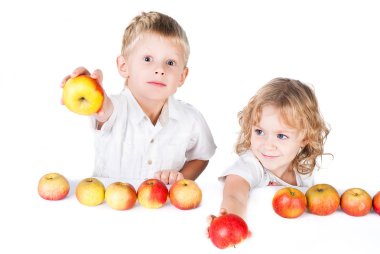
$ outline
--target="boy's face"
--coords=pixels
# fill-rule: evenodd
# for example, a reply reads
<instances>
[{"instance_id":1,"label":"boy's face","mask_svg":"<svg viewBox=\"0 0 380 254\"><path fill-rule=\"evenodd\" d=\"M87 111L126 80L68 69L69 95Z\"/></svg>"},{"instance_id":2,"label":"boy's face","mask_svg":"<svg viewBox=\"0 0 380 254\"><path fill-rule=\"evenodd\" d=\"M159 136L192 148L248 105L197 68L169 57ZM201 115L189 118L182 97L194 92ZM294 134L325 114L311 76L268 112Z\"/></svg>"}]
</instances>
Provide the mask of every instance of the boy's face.
<instances>
[{"instance_id":1,"label":"boy's face","mask_svg":"<svg viewBox=\"0 0 380 254\"><path fill-rule=\"evenodd\" d=\"M263 107L260 122L256 125L252 126L251 139L251 150L265 168L271 171L280 177L286 170L288 170L291 163L298 153L300 148L304 146L304 134L300 131L284 124L281 117L280 111L276 108L270 105L268 105Z\"/></svg>"},{"instance_id":2,"label":"boy's face","mask_svg":"<svg viewBox=\"0 0 380 254\"><path fill-rule=\"evenodd\" d=\"M165 101L168 97L176 92L177 88L183 84L186 78L188 71L185 65L183 48L178 44L172 40L153 33L145 33L141 39L128 51L126 57L118 57L118 66L120 74L127 79L127 84L129 88L139 102Z\"/></svg>"}]
</instances>

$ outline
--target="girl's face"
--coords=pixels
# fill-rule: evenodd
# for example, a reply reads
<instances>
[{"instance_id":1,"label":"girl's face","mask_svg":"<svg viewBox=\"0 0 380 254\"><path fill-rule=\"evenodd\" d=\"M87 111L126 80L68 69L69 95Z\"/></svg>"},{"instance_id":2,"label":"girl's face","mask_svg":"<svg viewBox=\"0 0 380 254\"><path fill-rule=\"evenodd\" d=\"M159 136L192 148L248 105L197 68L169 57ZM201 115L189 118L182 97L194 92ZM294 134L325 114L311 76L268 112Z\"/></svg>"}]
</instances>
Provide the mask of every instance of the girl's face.
<instances>
[{"instance_id":1,"label":"girl's face","mask_svg":"<svg viewBox=\"0 0 380 254\"><path fill-rule=\"evenodd\" d=\"M168 38L165 38L156 34L146 33L133 47L127 54L124 64L121 67L125 68L125 76L128 80L128 86L138 101L163 101L176 92L177 88L183 84L186 78L188 70L185 65L184 58L184 50L179 44Z\"/></svg>"},{"instance_id":2,"label":"girl's face","mask_svg":"<svg viewBox=\"0 0 380 254\"><path fill-rule=\"evenodd\" d=\"M281 117L280 112L276 107L269 105L263 107L262 112L261 119L257 126L252 126L251 141L251 150L265 168L269 170L279 177L286 171L288 170L293 160L304 145L304 136L301 131L290 127L284 124Z\"/></svg>"}]
</instances>

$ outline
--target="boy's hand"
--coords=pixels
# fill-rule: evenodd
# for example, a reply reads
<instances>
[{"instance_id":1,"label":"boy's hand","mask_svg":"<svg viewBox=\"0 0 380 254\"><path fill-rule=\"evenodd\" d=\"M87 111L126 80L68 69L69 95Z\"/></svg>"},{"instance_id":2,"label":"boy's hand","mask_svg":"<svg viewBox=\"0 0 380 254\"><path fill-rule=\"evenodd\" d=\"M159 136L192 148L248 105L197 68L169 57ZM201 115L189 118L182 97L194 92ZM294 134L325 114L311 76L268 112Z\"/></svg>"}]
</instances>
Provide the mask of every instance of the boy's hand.
<instances>
[{"instance_id":1,"label":"boy's hand","mask_svg":"<svg viewBox=\"0 0 380 254\"><path fill-rule=\"evenodd\" d=\"M91 74L90 73L86 68L82 67L79 67L74 70L72 74L65 76L62 81L60 86L63 88L68 80L75 77L82 75L87 75L96 80L101 87L102 85L103 75L101 70L97 69ZM96 119L98 122L103 123L107 121L111 115L113 110L113 106L111 101L105 92L104 93L104 98L102 108L95 115ZM61 98L61 102L63 105L63 101Z\"/></svg>"},{"instance_id":2,"label":"boy's hand","mask_svg":"<svg viewBox=\"0 0 380 254\"><path fill-rule=\"evenodd\" d=\"M180 172L176 170L160 170L155 173L154 178L155 178L160 180L166 184L172 184L177 181L180 180L184 179L183 174Z\"/></svg>"}]
</instances>

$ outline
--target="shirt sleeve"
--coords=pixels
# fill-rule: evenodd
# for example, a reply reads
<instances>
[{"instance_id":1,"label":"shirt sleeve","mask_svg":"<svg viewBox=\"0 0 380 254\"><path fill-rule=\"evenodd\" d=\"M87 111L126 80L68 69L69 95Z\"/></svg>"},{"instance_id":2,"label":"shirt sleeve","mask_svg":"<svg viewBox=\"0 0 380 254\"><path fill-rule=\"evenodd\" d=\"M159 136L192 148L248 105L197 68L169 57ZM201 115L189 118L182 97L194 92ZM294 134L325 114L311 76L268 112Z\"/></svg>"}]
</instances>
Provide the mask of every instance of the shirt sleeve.
<instances>
[{"instance_id":1,"label":"shirt sleeve","mask_svg":"<svg viewBox=\"0 0 380 254\"><path fill-rule=\"evenodd\" d=\"M230 166L226 169L218 179L221 181L225 180L226 176L231 175L238 175L244 179L250 184L250 188L261 186L263 181L265 180L263 168L258 160L254 156L251 151L247 151L239 156L239 158Z\"/></svg>"},{"instance_id":2,"label":"shirt sleeve","mask_svg":"<svg viewBox=\"0 0 380 254\"><path fill-rule=\"evenodd\" d=\"M119 113L121 104L119 99L117 97L113 96L111 96L110 99L113 105L113 111L110 117L102 126L100 130L97 129L97 122L95 118L95 117L92 116L91 119L91 126L95 131L96 133L101 134L109 133L112 129L112 128L115 123L118 113Z\"/></svg>"},{"instance_id":3,"label":"shirt sleeve","mask_svg":"<svg viewBox=\"0 0 380 254\"><path fill-rule=\"evenodd\" d=\"M200 112L197 110L195 114L196 118L194 124L190 141L187 147L186 153L185 155L187 160L208 160L214 155L216 148L212 134L204 118Z\"/></svg>"}]
</instances>

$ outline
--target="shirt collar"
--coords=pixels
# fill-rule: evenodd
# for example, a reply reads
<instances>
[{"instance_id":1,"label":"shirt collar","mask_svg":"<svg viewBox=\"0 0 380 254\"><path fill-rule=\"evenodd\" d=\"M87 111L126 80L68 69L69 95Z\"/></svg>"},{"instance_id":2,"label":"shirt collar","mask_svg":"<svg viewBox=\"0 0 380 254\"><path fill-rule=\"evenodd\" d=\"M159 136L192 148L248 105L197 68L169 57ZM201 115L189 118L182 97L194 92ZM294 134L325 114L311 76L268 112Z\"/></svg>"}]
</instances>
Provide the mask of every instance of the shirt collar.
<instances>
[{"instance_id":1,"label":"shirt collar","mask_svg":"<svg viewBox=\"0 0 380 254\"><path fill-rule=\"evenodd\" d=\"M129 104L126 106L131 108L127 111L131 120L137 123L141 122L142 120L147 119L147 117L145 113L140 106L130 90L126 87L123 91L123 93L127 96L128 100L127 100ZM174 98L173 96L170 96L167 101L164 105L158 120L162 126L165 126L169 121L169 119L179 119L180 114L178 110L178 103Z\"/></svg>"}]
</instances>

